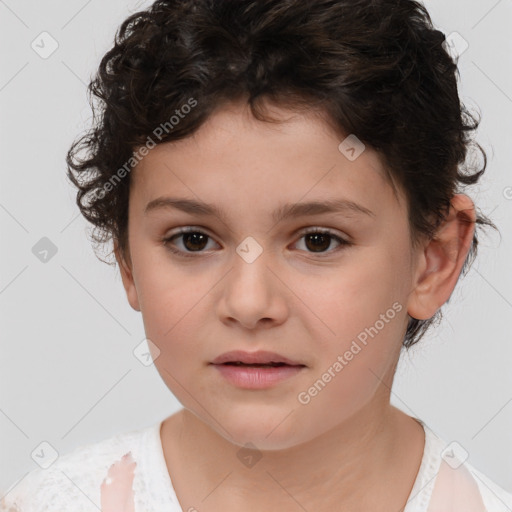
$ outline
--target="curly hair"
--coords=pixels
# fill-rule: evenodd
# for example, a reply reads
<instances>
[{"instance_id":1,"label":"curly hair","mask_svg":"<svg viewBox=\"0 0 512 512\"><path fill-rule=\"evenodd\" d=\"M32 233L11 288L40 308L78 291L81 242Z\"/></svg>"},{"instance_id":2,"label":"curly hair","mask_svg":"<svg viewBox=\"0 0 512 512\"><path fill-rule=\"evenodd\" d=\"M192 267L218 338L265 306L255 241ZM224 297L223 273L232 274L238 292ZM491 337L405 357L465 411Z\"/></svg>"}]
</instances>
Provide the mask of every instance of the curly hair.
<instances>
[{"instance_id":1,"label":"curly hair","mask_svg":"<svg viewBox=\"0 0 512 512\"><path fill-rule=\"evenodd\" d=\"M130 170L153 145L182 139L195 133L213 112L234 99L249 103L254 118L268 122L277 121L265 113L265 100L293 110L324 112L329 123L341 133L352 134L378 152L391 183L400 185L406 196L412 245L425 236L432 238L448 212L451 198L465 185L476 184L488 165L485 151L470 136L480 123L459 100L457 86L458 66L445 47L445 35L434 27L425 6L413 0L170 0L157 0L148 9L130 15L118 28L112 48L104 55L87 91L93 114L93 126L72 144L66 157L68 179L78 188L76 202L83 216L94 226L91 240L99 245L113 240L129 256L127 233ZM406 349L415 344L441 315L440 309L430 320L420 320L410 317L403 343ZM465 275L475 258L478 241L476 231L462 271ZM484 161L467 163L470 148L478 150ZM477 211L477 224L496 228L489 219Z\"/></svg>"}]
</instances>

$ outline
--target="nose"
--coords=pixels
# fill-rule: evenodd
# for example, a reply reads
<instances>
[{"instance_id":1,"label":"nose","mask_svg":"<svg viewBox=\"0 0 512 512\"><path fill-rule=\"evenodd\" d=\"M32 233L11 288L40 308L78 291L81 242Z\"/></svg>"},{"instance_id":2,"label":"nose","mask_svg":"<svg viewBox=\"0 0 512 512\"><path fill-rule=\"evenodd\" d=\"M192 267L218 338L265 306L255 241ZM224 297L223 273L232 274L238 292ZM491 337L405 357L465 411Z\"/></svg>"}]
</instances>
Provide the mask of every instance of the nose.
<instances>
[{"instance_id":1,"label":"nose","mask_svg":"<svg viewBox=\"0 0 512 512\"><path fill-rule=\"evenodd\" d=\"M254 261L250 262L235 254L233 267L222 281L222 295L217 307L218 317L225 323L237 323L247 329L254 329L260 326L266 328L282 324L287 317L289 308L287 300L287 287L279 277L278 273L269 266L270 262L264 252Z\"/></svg>"}]
</instances>

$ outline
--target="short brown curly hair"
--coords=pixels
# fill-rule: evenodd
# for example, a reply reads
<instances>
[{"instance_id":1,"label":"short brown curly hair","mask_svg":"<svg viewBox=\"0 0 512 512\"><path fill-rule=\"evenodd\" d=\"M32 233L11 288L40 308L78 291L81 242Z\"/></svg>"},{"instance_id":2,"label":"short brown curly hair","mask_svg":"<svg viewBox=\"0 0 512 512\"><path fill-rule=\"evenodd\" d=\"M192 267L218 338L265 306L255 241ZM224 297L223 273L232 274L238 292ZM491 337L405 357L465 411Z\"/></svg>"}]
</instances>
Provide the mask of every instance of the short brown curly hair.
<instances>
[{"instance_id":1,"label":"short brown curly hair","mask_svg":"<svg viewBox=\"0 0 512 512\"><path fill-rule=\"evenodd\" d=\"M104 56L88 90L93 114L93 127L72 144L66 158L69 179L77 189L77 203L83 216L94 225L92 241L99 245L114 240L123 254L130 255L127 237L130 172L149 142L156 144L182 139L196 132L214 111L233 99L248 102L256 120L273 121L262 109L264 100L295 110L321 110L340 133L353 134L380 154L387 175L405 191L413 244L422 236L432 237L448 211L450 200L462 185L476 184L487 165L486 153L469 135L480 124L459 100L457 85L458 65L446 50L444 33L435 29L424 5L411 0L188 0L157 0L146 10L131 15L121 24L112 47ZM435 319L440 320L440 311L429 320L410 319L403 343L408 348L418 341ZM484 158L478 170L466 163L469 147L477 149ZM474 259L478 242L476 232L462 272L466 273ZM491 221L478 212L476 223L495 227Z\"/></svg>"}]
</instances>

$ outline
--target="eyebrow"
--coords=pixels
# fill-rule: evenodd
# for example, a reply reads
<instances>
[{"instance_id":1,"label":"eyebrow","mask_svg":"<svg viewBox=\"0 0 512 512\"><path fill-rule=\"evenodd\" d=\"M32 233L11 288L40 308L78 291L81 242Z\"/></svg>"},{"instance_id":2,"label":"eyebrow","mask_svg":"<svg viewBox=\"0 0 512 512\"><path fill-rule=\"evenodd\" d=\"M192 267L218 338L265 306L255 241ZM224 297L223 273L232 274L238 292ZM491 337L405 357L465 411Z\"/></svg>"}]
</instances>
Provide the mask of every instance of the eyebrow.
<instances>
[{"instance_id":1,"label":"eyebrow","mask_svg":"<svg viewBox=\"0 0 512 512\"><path fill-rule=\"evenodd\" d=\"M342 199L332 199L330 200L285 204L274 211L272 215L273 221L277 223L290 218L306 216L311 216L329 213L357 213L375 217L375 213L363 206L350 200ZM215 216L224 221L226 220L224 212L214 205L190 199L183 198L159 197L149 202L144 209L144 215L156 210L175 209L194 215L205 216Z\"/></svg>"}]
</instances>

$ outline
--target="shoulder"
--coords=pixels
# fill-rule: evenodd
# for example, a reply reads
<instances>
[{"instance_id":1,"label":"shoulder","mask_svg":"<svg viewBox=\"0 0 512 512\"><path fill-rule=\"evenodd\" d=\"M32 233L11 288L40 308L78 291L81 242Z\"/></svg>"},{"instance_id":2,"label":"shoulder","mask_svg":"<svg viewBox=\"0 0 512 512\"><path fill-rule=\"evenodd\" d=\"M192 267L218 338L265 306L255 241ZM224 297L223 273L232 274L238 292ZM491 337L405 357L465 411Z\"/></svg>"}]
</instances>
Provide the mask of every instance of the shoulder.
<instances>
[{"instance_id":1,"label":"shoulder","mask_svg":"<svg viewBox=\"0 0 512 512\"><path fill-rule=\"evenodd\" d=\"M139 454L141 442L145 434L157 426L153 426L121 433L94 443L82 444L69 453L59 456L55 462L46 469L38 468L31 471L12 485L10 489L4 490L1 494L3 498L0 503L0 512L48 512L68 510L75 512L85 512L101 510L100 503L100 489L111 465L130 451L136 460Z\"/></svg>"},{"instance_id":2,"label":"shoulder","mask_svg":"<svg viewBox=\"0 0 512 512\"><path fill-rule=\"evenodd\" d=\"M488 512L508 512L512 511L512 493L505 490L486 475L475 468L471 465L467 465L467 469L474 479L481 495L483 501Z\"/></svg>"},{"instance_id":3,"label":"shoulder","mask_svg":"<svg viewBox=\"0 0 512 512\"><path fill-rule=\"evenodd\" d=\"M438 511L449 506L449 510L463 510L467 512L512 512L512 495L500 487L494 482L467 462L458 465L453 465L443 460L439 468L430 504L429 510Z\"/></svg>"},{"instance_id":4,"label":"shoulder","mask_svg":"<svg viewBox=\"0 0 512 512\"><path fill-rule=\"evenodd\" d=\"M463 510L467 512L512 512L512 494L506 491L467 461L468 453L456 442L447 443L427 429L428 434L428 451L426 455L429 465L428 478L432 477L432 491L428 510L435 512L442 510Z\"/></svg>"}]
</instances>

